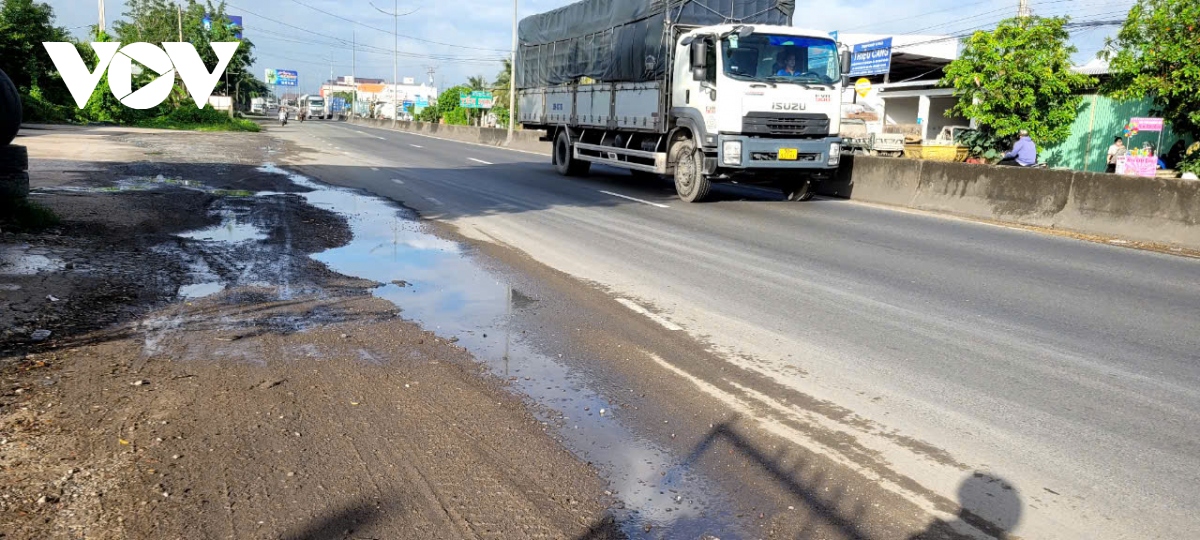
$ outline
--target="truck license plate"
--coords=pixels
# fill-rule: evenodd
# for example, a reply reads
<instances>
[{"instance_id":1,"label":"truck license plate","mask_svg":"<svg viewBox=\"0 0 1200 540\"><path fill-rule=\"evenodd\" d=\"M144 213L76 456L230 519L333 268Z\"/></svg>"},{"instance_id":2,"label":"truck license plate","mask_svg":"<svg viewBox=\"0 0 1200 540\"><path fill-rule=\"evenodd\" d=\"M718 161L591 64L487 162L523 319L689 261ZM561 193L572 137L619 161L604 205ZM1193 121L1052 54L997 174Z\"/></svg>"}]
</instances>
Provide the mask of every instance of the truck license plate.
<instances>
[{"instance_id":1,"label":"truck license plate","mask_svg":"<svg viewBox=\"0 0 1200 540\"><path fill-rule=\"evenodd\" d=\"M793 161L798 159L798 149L781 148L778 152L778 159L782 161Z\"/></svg>"}]
</instances>

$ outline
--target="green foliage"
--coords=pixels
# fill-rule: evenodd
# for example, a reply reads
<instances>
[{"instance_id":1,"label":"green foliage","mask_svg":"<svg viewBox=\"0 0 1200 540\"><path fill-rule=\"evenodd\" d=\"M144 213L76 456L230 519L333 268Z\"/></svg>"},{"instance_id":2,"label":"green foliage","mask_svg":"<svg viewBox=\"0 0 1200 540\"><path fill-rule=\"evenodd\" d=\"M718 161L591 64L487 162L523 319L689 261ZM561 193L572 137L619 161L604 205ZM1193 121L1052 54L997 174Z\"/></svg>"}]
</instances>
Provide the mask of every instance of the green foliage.
<instances>
[{"instance_id":1,"label":"green foliage","mask_svg":"<svg viewBox=\"0 0 1200 540\"><path fill-rule=\"evenodd\" d=\"M416 116L416 121L434 123L439 122L438 108L431 106L422 109Z\"/></svg>"},{"instance_id":2,"label":"green foliage","mask_svg":"<svg viewBox=\"0 0 1200 540\"><path fill-rule=\"evenodd\" d=\"M46 98L40 87L35 87L28 93L21 96L23 104L23 122L30 123L66 123L74 120L76 108L72 105L62 105L52 102Z\"/></svg>"},{"instance_id":3,"label":"green foliage","mask_svg":"<svg viewBox=\"0 0 1200 540\"><path fill-rule=\"evenodd\" d=\"M497 117L497 125L500 127L507 127L510 116L507 104L503 106L497 106L492 109L492 113Z\"/></svg>"},{"instance_id":4,"label":"green foliage","mask_svg":"<svg viewBox=\"0 0 1200 540\"><path fill-rule=\"evenodd\" d=\"M445 114L442 118L446 124L455 125L468 125L469 122L468 117L468 109L456 108Z\"/></svg>"},{"instance_id":5,"label":"green foliage","mask_svg":"<svg viewBox=\"0 0 1200 540\"><path fill-rule=\"evenodd\" d=\"M1200 175L1200 141L1190 145L1186 151L1184 159L1178 168L1182 172L1189 172L1195 174Z\"/></svg>"},{"instance_id":6,"label":"green foliage","mask_svg":"<svg viewBox=\"0 0 1200 540\"><path fill-rule=\"evenodd\" d=\"M164 115L139 121L137 125L144 127L167 129L209 131L246 131L257 132L261 130L257 123L247 120L229 117L227 113L218 111L209 106L199 109L189 104L185 106L175 109Z\"/></svg>"},{"instance_id":7,"label":"green foliage","mask_svg":"<svg viewBox=\"0 0 1200 540\"><path fill-rule=\"evenodd\" d=\"M71 40L66 29L55 26L53 9L49 5L28 0L0 0L0 67L12 80L21 94L26 95L39 88L42 92L41 98L52 103L62 104L71 103L69 92L54 70L53 63L41 42L66 42Z\"/></svg>"},{"instance_id":8,"label":"green foliage","mask_svg":"<svg viewBox=\"0 0 1200 540\"><path fill-rule=\"evenodd\" d=\"M1004 147L1009 141L997 135L993 130L965 130L958 133L954 143L967 147L971 156L976 157L981 157L988 160L997 160L1004 154L996 149Z\"/></svg>"},{"instance_id":9,"label":"green foliage","mask_svg":"<svg viewBox=\"0 0 1200 540\"><path fill-rule=\"evenodd\" d=\"M1096 83L1091 77L1072 72L1070 57L1077 49L1068 45L1070 35L1064 28L1068 18L1027 17L1002 21L994 31L979 31L968 39L963 54L947 67L942 86L953 86L958 102L953 111L963 116L975 119L980 126L980 142L994 150L1001 148L1004 142L1013 139L1020 130L1027 129L1035 141L1043 145L1061 142L1068 137L1082 97L1076 92Z\"/></svg>"},{"instance_id":10,"label":"green foliage","mask_svg":"<svg viewBox=\"0 0 1200 540\"><path fill-rule=\"evenodd\" d=\"M1113 78L1105 86L1105 91L1114 98L1126 100L1139 99L1150 95L1155 106L1152 113L1168 120L1176 134L1200 135L1200 31L1200 3L1195 0L1139 0L1129 13L1127 20L1115 39L1108 40L1106 51L1100 54L1109 60Z\"/></svg>"},{"instance_id":11,"label":"green foliage","mask_svg":"<svg viewBox=\"0 0 1200 540\"><path fill-rule=\"evenodd\" d=\"M498 106L508 107L510 101L509 96L511 80L511 70L512 66L510 58L503 60L503 70L497 74L493 87L493 93L497 107Z\"/></svg>"}]
</instances>

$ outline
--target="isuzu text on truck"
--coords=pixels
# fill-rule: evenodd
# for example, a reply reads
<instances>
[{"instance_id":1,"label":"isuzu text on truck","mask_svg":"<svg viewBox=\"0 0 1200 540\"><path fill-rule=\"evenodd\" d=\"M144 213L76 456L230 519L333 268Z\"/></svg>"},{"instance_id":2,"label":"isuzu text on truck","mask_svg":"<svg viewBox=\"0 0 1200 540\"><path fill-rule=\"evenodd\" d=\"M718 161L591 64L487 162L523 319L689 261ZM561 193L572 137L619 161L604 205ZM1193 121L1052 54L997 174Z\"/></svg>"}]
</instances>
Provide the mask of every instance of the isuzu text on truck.
<instances>
[{"instance_id":1,"label":"isuzu text on truck","mask_svg":"<svg viewBox=\"0 0 1200 540\"><path fill-rule=\"evenodd\" d=\"M554 144L553 161L560 175L584 175L593 162L628 169L636 175L673 175L678 196L689 203L704 199L714 181L774 185L792 201L812 198L813 184L834 176L841 160L841 101L850 55L825 33L791 27L795 0L586 0L520 21L517 64L518 118L524 129L543 129Z\"/></svg>"}]
</instances>

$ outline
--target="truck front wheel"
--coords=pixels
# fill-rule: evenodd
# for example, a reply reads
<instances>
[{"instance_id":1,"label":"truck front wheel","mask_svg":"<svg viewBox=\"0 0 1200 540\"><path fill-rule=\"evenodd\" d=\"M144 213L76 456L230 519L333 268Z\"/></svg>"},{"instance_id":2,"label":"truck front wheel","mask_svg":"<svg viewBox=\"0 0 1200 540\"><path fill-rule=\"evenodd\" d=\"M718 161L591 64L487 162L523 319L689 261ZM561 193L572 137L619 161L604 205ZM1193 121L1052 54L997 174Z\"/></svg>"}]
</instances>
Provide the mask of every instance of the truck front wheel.
<instances>
[{"instance_id":1,"label":"truck front wheel","mask_svg":"<svg viewBox=\"0 0 1200 540\"><path fill-rule=\"evenodd\" d=\"M674 176L677 193L682 200L690 203L703 201L707 197L711 187L711 179L704 173L703 160L703 154L696 149L695 143L690 140L684 140L675 145L672 154L672 160L675 164L675 171Z\"/></svg>"},{"instance_id":2,"label":"truck front wheel","mask_svg":"<svg viewBox=\"0 0 1200 540\"><path fill-rule=\"evenodd\" d=\"M788 201L809 201L813 199L816 194L811 182L807 181L786 184L781 188L785 196Z\"/></svg>"},{"instance_id":3,"label":"truck front wheel","mask_svg":"<svg viewBox=\"0 0 1200 540\"><path fill-rule=\"evenodd\" d=\"M567 176L586 176L590 170L591 163L586 161L575 159L573 155L570 138L565 129L560 131L555 140L554 153L554 163L556 170L560 175Z\"/></svg>"}]
</instances>

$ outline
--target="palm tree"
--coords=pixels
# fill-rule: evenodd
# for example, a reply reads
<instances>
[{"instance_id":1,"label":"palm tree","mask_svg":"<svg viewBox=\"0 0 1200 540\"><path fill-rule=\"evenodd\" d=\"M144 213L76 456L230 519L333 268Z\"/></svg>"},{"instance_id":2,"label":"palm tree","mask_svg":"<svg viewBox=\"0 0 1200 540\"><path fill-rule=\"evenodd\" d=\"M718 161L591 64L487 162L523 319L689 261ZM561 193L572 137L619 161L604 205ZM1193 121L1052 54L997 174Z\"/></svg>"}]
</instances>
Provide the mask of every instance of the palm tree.
<instances>
[{"instance_id":1,"label":"palm tree","mask_svg":"<svg viewBox=\"0 0 1200 540\"><path fill-rule=\"evenodd\" d=\"M486 90L488 86L486 79L482 75L469 77L467 87L472 91L479 91ZM467 112L469 123L474 114L473 109L468 109Z\"/></svg>"},{"instance_id":2,"label":"palm tree","mask_svg":"<svg viewBox=\"0 0 1200 540\"><path fill-rule=\"evenodd\" d=\"M498 106L507 107L509 103L509 95L511 84L512 63L510 59L503 59L503 70L497 74L496 79L493 85L494 91L495 102Z\"/></svg>"}]
</instances>

